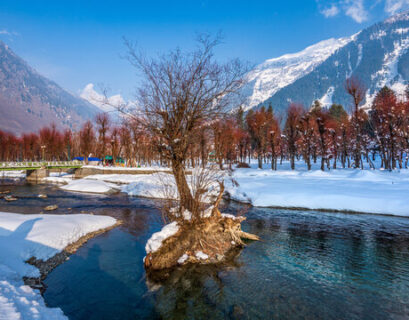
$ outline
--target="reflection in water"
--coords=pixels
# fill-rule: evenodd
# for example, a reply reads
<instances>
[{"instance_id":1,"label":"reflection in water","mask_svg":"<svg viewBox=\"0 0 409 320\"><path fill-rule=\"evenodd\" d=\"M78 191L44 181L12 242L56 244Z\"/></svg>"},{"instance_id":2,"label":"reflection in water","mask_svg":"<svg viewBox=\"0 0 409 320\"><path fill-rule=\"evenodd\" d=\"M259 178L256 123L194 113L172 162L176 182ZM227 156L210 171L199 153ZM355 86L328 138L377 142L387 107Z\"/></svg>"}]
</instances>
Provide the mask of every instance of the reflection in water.
<instances>
[{"instance_id":1,"label":"reflection in water","mask_svg":"<svg viewBox=\"0 0 409 320\"><path fill-rule=\"evenodd\" d=\"M66 262L55 269L46 280L48 288L44 296L47 304L52 307L60 307L70 319L400 319L409 318L409 219L364 215L355 215L254 208L250 210L244 229L261 237L263 241L249 244L234 261L223 266L191 266L174 270L166 280L158 285L149 283L145 277L142 261L145 254L144 246L150 235L161 228L161 218L154 201L127 197L123 195L97 197L54 191L48 187L19 187L13 192L27 197L24 201L11 205L35 213L44 204L33 196L39 193L49 193L51 200L62 204L60 213L66 213L70 206L72 212L91 211L97 214L112 215L125 221L124 226L91 240ZM231 212L238 210L237 205L232 204L226 208ZM7 206L0 203L0 210Z\"/></svg>"}]
</instances>

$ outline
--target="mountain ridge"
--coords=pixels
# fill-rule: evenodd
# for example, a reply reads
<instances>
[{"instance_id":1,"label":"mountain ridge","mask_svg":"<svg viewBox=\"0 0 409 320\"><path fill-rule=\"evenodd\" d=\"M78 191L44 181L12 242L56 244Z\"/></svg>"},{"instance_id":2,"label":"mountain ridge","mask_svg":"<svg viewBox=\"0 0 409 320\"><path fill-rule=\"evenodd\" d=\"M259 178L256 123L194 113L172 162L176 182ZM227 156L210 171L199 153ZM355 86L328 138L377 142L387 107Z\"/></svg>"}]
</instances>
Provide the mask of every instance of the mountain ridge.
<instances>
[{"instance_id":1,"label":"mountain ridge","mask_svg":"<svg viewBox=\"0 0 409 320\"><path fill-rule=\"evenodd\" d=\"M306 68L290 81L284 85L269 87L269 82L274 84L274 75L270 78L255 77L251 78L253 71L264 68L269 61L285 60L289 55L267 60L248 74L250 81L248 87L243 89L247 97L246 109L257 108L263 105L267 106L271 104L276 111L282 114L291 102L301 103L308 108L314 100L320 100L325 106L334 103L338 103L348 107L350 103L350 99L343 88L346 78L353 76L359 78L367 89L364 107L369 107L376 93L382 86L387 85L402 95L409 81L409 11L405 11L364 29L350 37L325 40L320 42L292 55L301 57L307 49L314 49L320 44L328 48L318 48L325 53L321 56L314 57L316 62L310 69ZM290 74L306 62L302 61L298 64L282 66ZM274 68L264 70L264 75L273 72ZM257 99L261 96L269 96L265 99ZM268 88L261 92L260 91L264 86Z\"/></svg>"},{"instance_id":2,"label":"mountain ridge","mask_svg":"<svg viewBox=\"0 0 409 320\"><path fill-rule=\"evenodd\" d=\"M97 113L101 112L97 107L82 99L75 96L62 88L55 82L46 78L39 73L24 60L11 50L8 45L0 40L0 129L19 134L26 132L36 131L43 126L53 123L60 129L67 128L77 129L86 121L93 118Z\"/></svg>"}]
</instances>

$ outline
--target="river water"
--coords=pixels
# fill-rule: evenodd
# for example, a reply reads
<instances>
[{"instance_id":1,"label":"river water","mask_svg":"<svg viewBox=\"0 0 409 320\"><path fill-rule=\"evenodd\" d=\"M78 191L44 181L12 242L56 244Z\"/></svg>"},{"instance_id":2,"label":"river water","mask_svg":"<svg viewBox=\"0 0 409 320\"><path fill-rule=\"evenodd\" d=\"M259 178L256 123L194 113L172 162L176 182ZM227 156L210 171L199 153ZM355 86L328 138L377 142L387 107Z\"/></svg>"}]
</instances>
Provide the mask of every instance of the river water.
<instances>
[{"instance_id":1,"label":"river water","mask_svg":"<svg viewBox=\"0 0 409 320\"><path fill-rule=\"evenodd\" d=\"M0 211L39 213L44 206L57 203L60 208L54 213L71 213L88 212L113 216L123 220L126 224L91 240L66 262L55 269L46 279L47 289L43 297L49 307L60 307L70 319L409 319L409 219L397 217L252 208L247 213L248 220L243 225L244 229L261 237L262 241L249 244L234 260L223 266L197 266L181 268L173 271L163 283L151 283L146 278L142 262L145 253L144 246L151 234L161 228L161 218L157 207L161 203L153 200L129 197L123 194L102 196L63 192L55 187L40 185L35 186L22 185L11 187L20 200L7 204L0 199ZM223 211L233 213L243 209L240 205L229 203ZM37 199L39 192L48 194L48 199Z\"/></svg>"}]
</instances>

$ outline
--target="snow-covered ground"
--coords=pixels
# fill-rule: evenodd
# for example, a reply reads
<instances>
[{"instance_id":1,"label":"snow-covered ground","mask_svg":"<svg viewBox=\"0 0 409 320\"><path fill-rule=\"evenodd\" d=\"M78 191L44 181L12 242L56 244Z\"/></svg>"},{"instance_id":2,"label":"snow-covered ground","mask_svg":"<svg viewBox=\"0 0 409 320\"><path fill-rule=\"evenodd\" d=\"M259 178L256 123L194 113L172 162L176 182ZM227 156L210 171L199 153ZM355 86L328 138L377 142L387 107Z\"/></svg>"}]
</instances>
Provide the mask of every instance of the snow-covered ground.
<instances>
[{"instance_id":1,"label":"snow-covered ground","mask_svg":"<svg viewBox=\"0 0 409 320\"><path fill-rule=\"evenodd\" d=\"M296 163L296 171L290 170L289 163L286 162L278 166L278 170L274 172L266 165L262 170L258 169L256 163L252 164L251 169L236 169L233 174L233 178L238 182L239 186L234 186L231 181L226 181L226 189L235 200L249 202L256 206L266 207L270 206L285 207L299 207L311 209L324 209L365 212L370 213L409 216L409 206L407 200L409 193L409 170L405 169L392 171L374 170L339 169L322 172L318 168L318 164L314 165L312 171L307 171L303 162Z\"/></svg>"},{"instance_id":2,"label":"snow-covered ground","mask_svg":"<svg viewBox=\"0 0 409 320\"><path fill-rule=\"evenodd\" d=\"M268 207L296 207L312 209L321 209L364 212L369 213L409 216L409 207L405 200L409 192L409 170L405 169L392 171L378 170L370 170L369 165L365 162L365 170L341 169L339 164L336 170L330 169L323 172L319 169L320 163L313 164L312 170L308 171L303 161L297 161L296 170L292 171L288 161L284 161L282 165L278 165L278 171L272 171L269 164L265 164L262 170L258 169L255 160L249 169L235 169L232 177L239 185L232 183L231 178L226 175L225 182L226 190L235 201L250 202L253 206ZM72 181L61 189L82 192L106 193L119 188L130 196L139 196L153 198L177 198L176 186L172 175L165 173L158 173L154 174L104 174L92 175L80 180ZM379 169L379 158L374 163ZM65 178L49 177L53 179L67 179Z\"/></svg>"},{"instance_id":3,"label":"snow-covered ground","mask_svg":"<svg viewBox=\"0 0 409 320\"><path fill-rule=\"evenodd\" d=\"M49 176L50 177L43 178L43 182L59 184L67 184L71 182L74 178L74 175L72 174L67 173L63 172L61 173L55 172L51 172Z\"/></svg>"},{"instance_id":4,"label":"snow-covered ground","mask_svg":"<svg viewBox=\"0 0 409 320\"><path fill-rule=\"evenodd\" d=\"M25 178L26 176L26 172L21 170L11 170L9 171L0 171L0 178Z\"/></svg>"},{"instance_id":5,"label":"snow-covered ground","mask_svg":"<svg viewBox=\"0 0 409 320\"><path fill-rule=\"evenodd\" d=\"M117 185L100 180L82 179L78 180L72 180L67 184L59 187L66 191L82 192L89 193L102 193L104 194L116 192L120 189Z\"/></svg>"},{"instance_id":6,"label":"snow-covered ground","mask_svg":"<svg viewBox=\"0 0 409 320\"><path fill-rule=\"evenodd\" d=\"M125 167L113 166L111 167L109 166L86 165L81 168L92 168L104 170L109 170L116 171L120 170L121 171L169 171L171 170L167 167L157 166L153 166L133 167Z\"/></svg>"},{"instance_id":7,"label":"snow-covered ground","mask_svg":"<svg viewBox=\"0 0 409 320\"><path fill-rule=\"evenodd\" d=\"M95 175L91 175L84 178L84 179L89 180L97 180L112 183L122 184L139 183L144 181L153 183L152 182L153 180L157 181L156 174L97 174Z\"/></svg>"},{"instance_id":8,"label":"snow-covered ground","mask_svg":"<svg viewBox=\"0 0 409 320\"><path fill-rule=\"evenodd\" d=\"M66 215L26 215L0 212L0 318L9 320L18 319L66 319L60 309L51 309L46 307L39 291L23 284L22 276L36 277L40 275L38 269L24 262L33 256L38 259L47 260L84 235L114 225L117 221L111 217L80 214Z\"/></svg>"}]
</instances>

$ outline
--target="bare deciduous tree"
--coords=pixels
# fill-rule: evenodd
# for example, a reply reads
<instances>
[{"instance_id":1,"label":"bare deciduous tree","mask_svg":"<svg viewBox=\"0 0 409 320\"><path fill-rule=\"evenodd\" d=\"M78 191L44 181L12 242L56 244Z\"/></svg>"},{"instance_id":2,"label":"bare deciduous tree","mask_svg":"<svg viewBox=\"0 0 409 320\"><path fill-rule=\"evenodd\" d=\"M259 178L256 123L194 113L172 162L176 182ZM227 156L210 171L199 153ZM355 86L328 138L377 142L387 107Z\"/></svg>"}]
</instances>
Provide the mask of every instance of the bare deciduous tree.
<instances>
[{"instance_id":1,"label":"bare deciduous tree","mask_svg":"<svg viewBox=\"0 0 409 320\"><path fill-rule=\"evenodd\" d=\"M185 161L187 160L189 147L192 143L196 130L205 123L212 121L219 116L231 101L234 94L239 90L243 83L243 77L248 69L238 60L234 60L221 64L215 61L213 53L214 48L220 43L220 37L212 38L208 36L199 36L198 41L198 47L194 52L185 53L178 49L154 59L147 58L130 43L126 42L128 49L128 58L131 63L141 74L143 79L142 84L138 92L138 102L141 108L139 116L141 122L148 132L157 137L161 144L156 146L162 155L170 163L175 179L180 200L180 207L191 211L193 215L199 216L201 214L196 210L199 206L188 185L185 174Z\"/></svg>"},{"instance_id":2,"label":"bare deciduous tree","mask_svg":"<svg viewBox=\"0 0 409 320\"><path fill-rule=\"evenodd\" d=\"M353 101L353 112L352 114L353 132L355 140L354 153L354 167L359 168L361 161L361 138L362 124L361 126L362 121L360 117L359 107L365 97L366 90L362 83L355 77L351 77L346 80L345 85L345 89L348 94L352 97Z\"/></svg>"}]
</instances>

